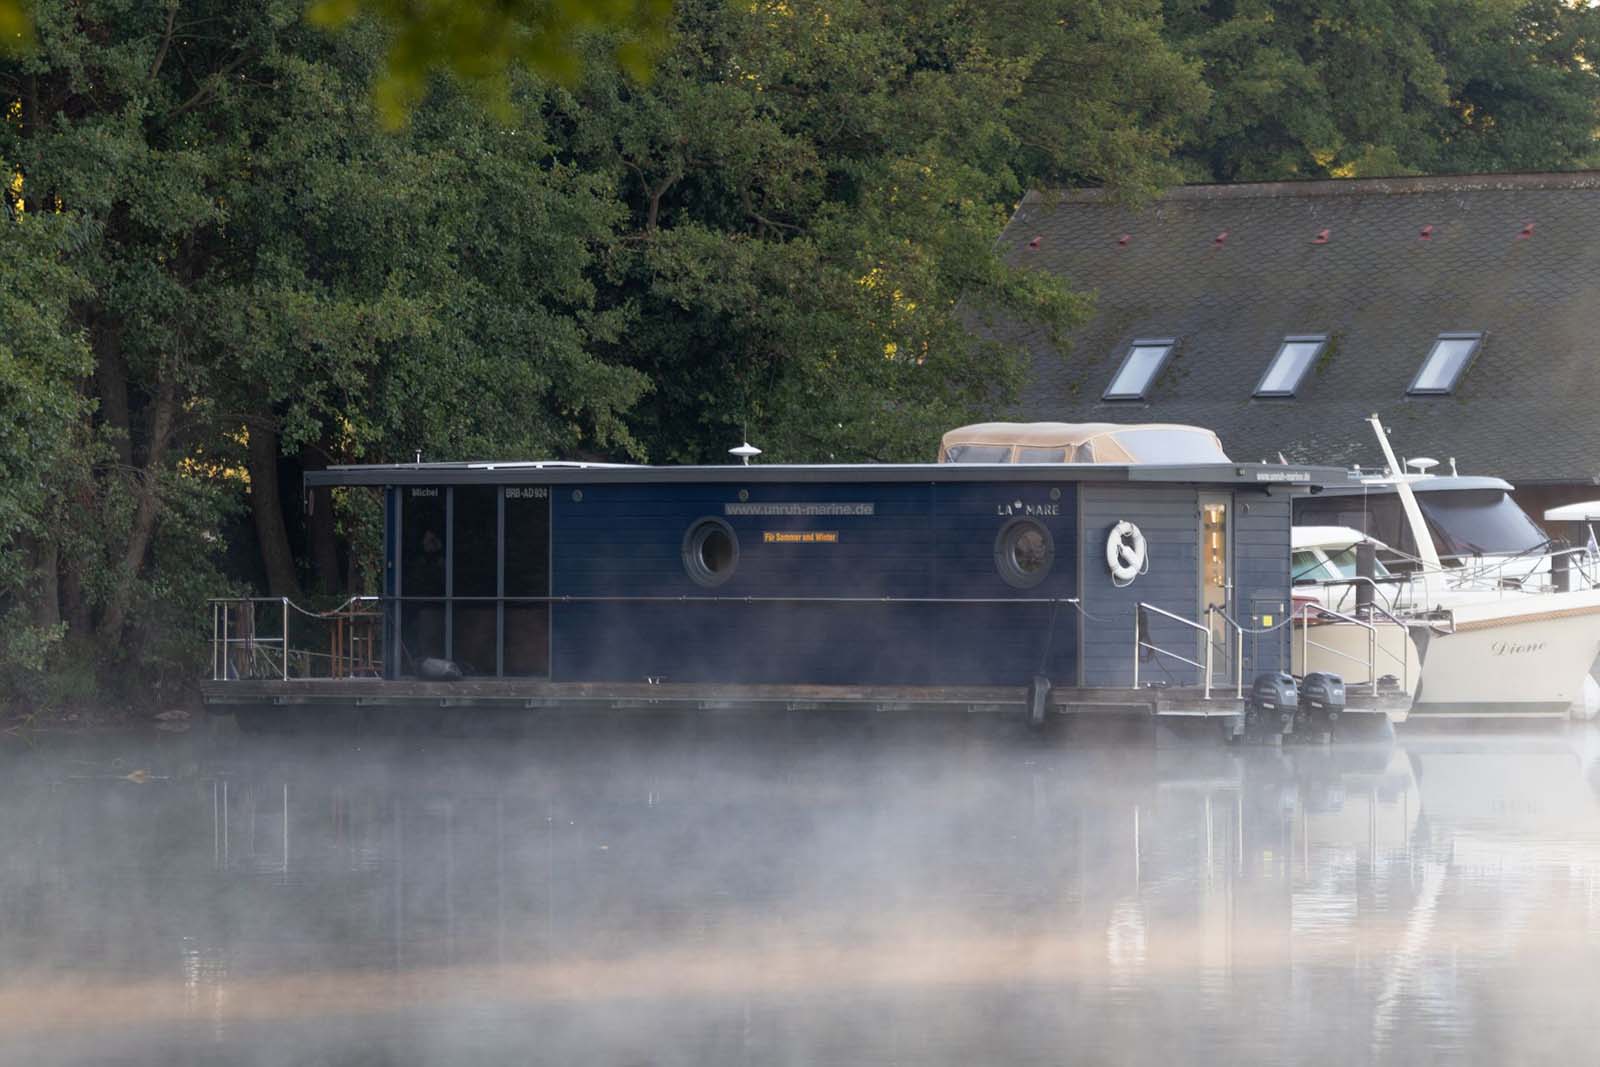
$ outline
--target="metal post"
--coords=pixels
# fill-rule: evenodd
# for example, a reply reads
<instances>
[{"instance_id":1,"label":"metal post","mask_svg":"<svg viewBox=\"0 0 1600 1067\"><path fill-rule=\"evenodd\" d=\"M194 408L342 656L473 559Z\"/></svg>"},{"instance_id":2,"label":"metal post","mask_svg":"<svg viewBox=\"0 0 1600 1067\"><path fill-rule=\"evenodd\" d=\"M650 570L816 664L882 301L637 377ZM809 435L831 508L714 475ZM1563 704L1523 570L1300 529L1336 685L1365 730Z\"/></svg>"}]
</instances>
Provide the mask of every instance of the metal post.
<instances>
[{"instance_id":1,"label":"metal post","mask_svg":"<svg viewBox=\"0 0 1600 1067\"><path fill-rule=\"evenodd\" d=\"M1309 655L1309 633L1311 622L1311 612L1309 606L1299 609L1302 616L1302 625L1301 629L1302 635L1302 675L1310 672Z\"/></svg>"},{"instance_id":2,"label":"metal post","mask_svg":"<svg viewBox=\"0 0 1600 1067\"><path fill-rule=\"evenodd\" d=\"M225 602L220 605L222 609L222 654L223 658L222 667L223 673L222 680L228 680L230 650L229 649L229 632L228 628L229 616L228 604Z\"/></svg>"},{"instance_id":3,"label":"metal post","mask_svg":"<svg viewBox=\"0 0 1600 1067\"><path fill-rule=\"evenodd\" d=\"M1141 636L1138 610L1136 608L1135 617L1135 637L1133 663L1133 682L1132 686L1136 691L1139 687L1139 663Z\"/></svg>"},{"instance_id":4,"label":"metal post","mask_svg":"<svg viewBox=\"0 0 1600 1067\"><path fill-rule=\"evenodd\" d=\"M284 596L281 600L282 620L282 680L286 682L289 676L289 600Z\"/></svg>"},{"instance_id":5,"label":"metal post","mask_svg":"<svg viewBox=\"0 0 1600 1067\"><path fill-rule=\"evenodd\" d=\"M1212 679L1213 673L1214 643L1208 626L1205 639L1206 653L1204 671L1205 675L1204 680L1203 699L1209 701L1211 692Z\"/></svg>"},{"instance_id":6,"label":"metal post","mask_svg":"<svg viewBox=\"0 0 1600 1067\"><path fill-rule=\"evenodd\" d=\"M1356 545L1356 599L1357 615L1361 614L1361 609L1365 608L1370 611L1375 598L1376 560L1376 546L1372 541L1364 540Z\"/></svg>"},{"instance_id":7,"label":"metal post","mask_svg":"<svg viewBox=\"0 0 1600 1067\"><path fill-rule=\"evenodd\" d=\"M1376 670L1377 635L1376 624L1369 627L1369 675L1373 697L1377 697L1379 691L1378 678Z\"/></svg>"},{"instance_id":8,"label":"metal post","mask_svg":"<svg viewBox=\"0 0 1600 1067\"><path fill-rule=\"evenodd\" d=\"M1236 699L1243 700L1243 658L1244 628L1236 626L1238 645L1236 656Z\"/></svg>"},{"instance_id":9,"label":"metal post","mask_svg":"<svg viewBox=\"0 0 1600 1067\"><path fill-rule=\"evenodd\" d=\"M218 622L218 610L220 606L217 602L213 600L213 681L220 680L218 668L218 653L219 649L218 642L219 629Z\"/></svg>"}]
</instances>

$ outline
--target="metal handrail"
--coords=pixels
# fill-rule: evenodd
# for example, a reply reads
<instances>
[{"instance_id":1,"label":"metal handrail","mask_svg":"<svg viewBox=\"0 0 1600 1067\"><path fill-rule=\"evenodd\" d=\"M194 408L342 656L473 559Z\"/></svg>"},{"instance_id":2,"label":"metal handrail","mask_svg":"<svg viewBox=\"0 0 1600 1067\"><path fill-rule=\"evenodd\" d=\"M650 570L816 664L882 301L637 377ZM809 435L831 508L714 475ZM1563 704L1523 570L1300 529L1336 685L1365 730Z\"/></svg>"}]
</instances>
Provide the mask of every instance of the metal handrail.
<instances>
[{"instance_id":1,"label":"metal handrail","mask_svg":"<svg viewBox=\"0 0 1600 1067\"><path fill-rule=\"evenodd\" d=\"M1141 648L1148 648L1152 653L1169 657L1199 668L1203 673L1203 699L1210 700L1213 663L1213 649L1210 628L1149 603L1140 601L1135 612L1147 610L1192 628L1205 635L1205 662L1201 663L1144 641L1137 612L1135 618L1135 642L1133 664L1133 688L1139 688L1139 653Z\"/></svg>"},{"instance_id":2,"label":"metal handrail","mask_svg":"<svg viewBox=\"0 0 1600 1067\"><path fill-rule=\"evenodd\" d=\"M243 646L256 663L263 654L280 679L286 682L309 675L311 661L335 663L329 677L338 676L337 664L347 656L355 660L354 643L348 651L342 645L332 653L290 647L290 611L322 622L356 619L382 620L384 604L426 603L442 605L452 603L558 605L596 603L854 604L1071 605L1083 611L1079 597L944 597L836 596L616 595L564 595L452 596L351 596L329 611L313 611L293 603L286 597L239 596L207 598L213 612L213 681L229 681L232 667L231 650ZM250 612L251 633L238 637L229 632L230 609L241 605L253 609L260 605L277 606L282 614L280 634L262 638L254 634L255 613ZM302 674L291 675L291 662L301 664Z\"/></svg>"},{"instance_id":3,"label":"metal handrail","mask_svg":"<svg viewBox=\"0 0 1600 1067\"><path fill-rule=\"evenodd\" d=\"M1319 604L1304 603L1299 611L1302 616L1302 669L1309 664L1309 648L1314 644L1320 649L1355 663L1363 663L1358 657L1319 642L1311 642L1310 637L1309 613L1314 610L1323 615L1361 627L1368 631L1368 657L1365 662L1368 672L1371 689L1374 696L1378 695L1378 681L1376 667L1377 639L1377 626L1369 621L1337 611Z\"/></svg>"},{"instance_id":4,"label":"metal handrail","mask_svg":"<svg viewBox=\"0 0 1600 1067\"><path fill-rule=\"evenodd\" d=\"M1225 610L1215 605L1208 605L1207 609L1208 615L1212 614L1219 615L1225 623L1233 628L1237 637L1237 644L1235 657L1236 693L1236 698L1243 700L1243 658L1245 628L1239 623L1227 614Z\"/></svg>"}]
</instances>

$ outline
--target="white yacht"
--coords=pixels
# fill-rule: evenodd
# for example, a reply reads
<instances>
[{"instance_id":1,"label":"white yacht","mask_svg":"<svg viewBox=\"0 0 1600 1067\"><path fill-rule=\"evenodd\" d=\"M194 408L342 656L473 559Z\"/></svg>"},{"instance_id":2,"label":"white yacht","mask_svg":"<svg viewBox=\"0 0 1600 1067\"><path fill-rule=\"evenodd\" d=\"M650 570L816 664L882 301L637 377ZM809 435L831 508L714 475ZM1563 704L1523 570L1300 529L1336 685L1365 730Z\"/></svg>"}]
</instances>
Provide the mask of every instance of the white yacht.
<instances>
[{"instance_id":1,"label":"white yacht","mask_svg":"<svg viewBox=\"0 0 1600 1067\"><path fill-rule=\"evenodd\" d=\"M1350 487L1330 490L1295 502L1294 573L1296 577L1296 670L1332 670L1356 682L1371 662L1376 673L1414 691L1410 715L1477 717L1565 716L1595 700L1590 668L1600 653L1600 595L1593 563L1582 550L1558 548L1510 496L1512 486L1500 479L1403 473L1385 433L1373 418L1388 469ZM1377 557L1372 575L1356 574L1356 551L1363 542L1371 542ZM1371 606L1357 604L1357 590L1371 590Z\"/></svg>"}]
</instances>

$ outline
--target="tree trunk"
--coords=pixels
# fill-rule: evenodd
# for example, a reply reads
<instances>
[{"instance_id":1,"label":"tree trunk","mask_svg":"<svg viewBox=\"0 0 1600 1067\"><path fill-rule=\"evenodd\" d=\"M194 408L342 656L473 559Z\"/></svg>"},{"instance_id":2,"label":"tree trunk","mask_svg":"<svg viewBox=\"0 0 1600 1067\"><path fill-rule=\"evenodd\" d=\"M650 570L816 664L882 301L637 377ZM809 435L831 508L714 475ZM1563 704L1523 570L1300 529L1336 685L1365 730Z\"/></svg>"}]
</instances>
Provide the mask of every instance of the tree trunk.
<instances>
[{"instance_id":1,"label":"tree trunk","mask_svg":"<svg viewBox=\"0 0 1600 1067\"><path fill-rule=\"evenodd\" d=\"M133 459L130 408L127 381L127 372L120 347L120 326L102 320L95 323L92 329L93 348L95 353L94 390L99 400L99 411L104 421L114 428L113 444L120 462L126 467L132 468Z\"/></svg>"},{"instance_id":2,"label":"tree trunk","mask_svg":"<svg viewBox=\"0 0 1600 1067\"><path fill-rule=\"evenodd\" d=\"M308 519L310 551L318 585L324 593L333 593L342 589L338 563L337 530L330 489L324 487L313 490L312 509ZM301 469L308 471L325 469L327 462L326 453L308 446L300 451Z\"/></svg>"},{"instance_id":3,"label":"tree trunk","mask_svg":"<svg viewBox=\"0 0 1600 1067\"><path fill-rule=\"evenodd\" d=\"M44 627L58 626L61 620L59 593L59 545L49 537L33 542L31 555L36 577L33 611L33 620L36 625Z\"/></svg>"},{"instance_id":4,"label":"tree trunk","mask_svg":"<svg viewBox=\"0 0 1600 1067\"><path fill-rule=\"evenodd\" d=\"M247 429L250 484L250 505L271 596L299 597L298 581L283 514L278 478L279 445L276 431L265 419L252 421Z\"/></svg>"},{"instance_id":5,"label":"tree trunk","mask_svg":"<svg viewBox=\"0 0 1600 1067\"><path fill-rule=\"evenodd\" d=\"M133 590L154 533L159 515L161 467L172 433L177 407L177 385L170 373L162 381L151 413L150 432L145 464L139 475L140 486L136 511L127 546L99 628L100 637L108 643L117 641L121 636Z\"/></svg>"}]
</instances>

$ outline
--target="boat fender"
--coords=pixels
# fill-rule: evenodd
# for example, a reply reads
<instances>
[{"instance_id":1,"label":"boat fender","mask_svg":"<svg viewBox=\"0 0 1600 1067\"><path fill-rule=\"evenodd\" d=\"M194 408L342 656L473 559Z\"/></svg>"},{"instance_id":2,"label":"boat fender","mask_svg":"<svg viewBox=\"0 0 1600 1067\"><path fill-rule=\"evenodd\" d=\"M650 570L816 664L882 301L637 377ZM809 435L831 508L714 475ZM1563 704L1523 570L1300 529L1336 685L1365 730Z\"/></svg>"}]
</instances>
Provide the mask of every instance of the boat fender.
<instances>
[{"instance_id":1,"label":"boat fender","mask_svg":"<svg viewBox=\"0 0 1600 1067\"><path fill-rule=\"evenodd\" d=\"M1049 679L1041 674L1033 677L1027 692L1027 704L1028 722L1030 727L1037 728L1043 725L1049 709L1052 685Z\"/></svg>"},{"instance_id":2,"label":"boat fender","mask_svg":"<svg viewBox=\"0 0 1600 1067\"><path fill-rule=\"evenodd\" d=\"M1139 576L1148 572L1147 542L1138 526L1131 522L1123 520L1115 524L1110 533L1106 547L1106 559L1114 584L1120 588L1129 585Z\"/></svg>"},{"instance_id":3,"label":"boat fender","mask_svg":"<svg viewBox=\"0 0 1600 1067\"><path fill-rule=\"evenodd\" d=\"M436 657L425 657L418 664L418 675L425 680L451 681L460 679L464 676L461 667L453 661Z\"/></svg>"}]
</instances>

